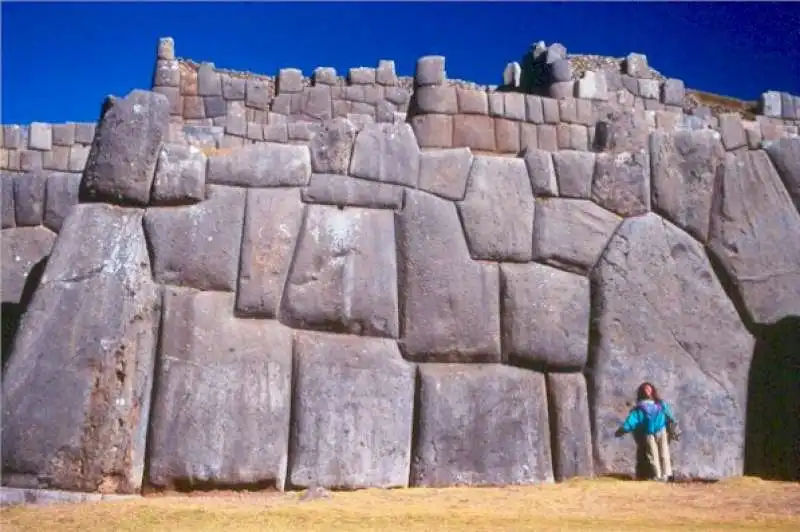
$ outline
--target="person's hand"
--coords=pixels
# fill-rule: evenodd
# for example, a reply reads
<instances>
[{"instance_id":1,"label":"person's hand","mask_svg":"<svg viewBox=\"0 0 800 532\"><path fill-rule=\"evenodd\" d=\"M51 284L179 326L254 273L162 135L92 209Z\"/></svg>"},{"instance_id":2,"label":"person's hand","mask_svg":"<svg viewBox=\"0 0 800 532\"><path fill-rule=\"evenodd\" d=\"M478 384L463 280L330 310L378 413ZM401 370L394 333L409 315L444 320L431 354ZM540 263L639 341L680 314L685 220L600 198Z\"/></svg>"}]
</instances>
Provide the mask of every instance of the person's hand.
<instances>
[{"instance_id":1,"label":"person's hand","mask_svg":"<svg viewBox=\"0 0 800 532\"><path fill-rule=\"evenodd\" d=\"M618 438L621 437L625 434L622 428L620 427L615 431L614 436Z\"/></svg>"}]
</instances>

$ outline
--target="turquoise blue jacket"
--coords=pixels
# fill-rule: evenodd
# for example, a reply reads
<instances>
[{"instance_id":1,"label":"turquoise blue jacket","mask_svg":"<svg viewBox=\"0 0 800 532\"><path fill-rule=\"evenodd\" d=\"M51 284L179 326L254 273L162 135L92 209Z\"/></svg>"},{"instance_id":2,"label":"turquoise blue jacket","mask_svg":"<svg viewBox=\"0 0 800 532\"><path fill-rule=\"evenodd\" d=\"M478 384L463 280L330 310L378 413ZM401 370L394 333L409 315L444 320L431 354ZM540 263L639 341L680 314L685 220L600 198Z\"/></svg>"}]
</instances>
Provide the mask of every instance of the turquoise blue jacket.
<instances>
[{"instance_id":1,"label":"turquoise blue jacket","mask_svg":"<svg viewBox=\"0 0 800 532\"><path fill-rule=\"evenodd\" d=\"M659 432L667 426L668 419L674 421L674 417L667 403L663 401L657 403L651 400L640 401L633 409L632 409L621 427L624 433L634 432L651 435Z\"/></svg>"}]
</instances>

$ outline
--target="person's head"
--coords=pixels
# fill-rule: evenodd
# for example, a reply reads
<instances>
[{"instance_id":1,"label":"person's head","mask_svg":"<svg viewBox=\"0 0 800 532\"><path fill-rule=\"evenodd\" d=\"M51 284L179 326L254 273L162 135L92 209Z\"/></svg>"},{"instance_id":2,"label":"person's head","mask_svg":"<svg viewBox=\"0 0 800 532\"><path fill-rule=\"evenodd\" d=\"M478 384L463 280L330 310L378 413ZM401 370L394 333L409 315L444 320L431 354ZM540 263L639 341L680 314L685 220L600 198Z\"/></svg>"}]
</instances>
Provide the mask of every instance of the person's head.
<instances>
[{"instance_id":1,"label":"person's head","mask_svg":"<svg viewBox=\"0 0 800 532\"><path fill-rule=\"evenodd\" d=\"M647 400L648 399L656 401L660 401L660 397L656 388L652 383L648 382L644 382L638 387L637 392L637 401Z\"/></svg>"}]
</instances>

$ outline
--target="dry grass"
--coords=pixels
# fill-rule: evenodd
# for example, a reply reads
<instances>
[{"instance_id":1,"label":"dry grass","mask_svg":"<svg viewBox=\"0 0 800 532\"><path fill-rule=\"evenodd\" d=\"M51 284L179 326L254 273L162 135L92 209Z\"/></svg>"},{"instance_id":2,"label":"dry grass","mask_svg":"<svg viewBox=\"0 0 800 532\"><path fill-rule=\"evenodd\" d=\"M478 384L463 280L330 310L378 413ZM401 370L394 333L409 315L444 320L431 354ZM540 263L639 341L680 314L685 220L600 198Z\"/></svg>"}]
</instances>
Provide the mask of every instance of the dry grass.
<instances>
[{"instance_id":1,"label":"dry grass","mask_svg":"<svg viewBox=\"0 0 800 532\"><path fill-rule=\"evenodd\" d=\"M715 117L722 113L728 113L732 112L740 114L744 118L750 120L754 120L758 110L758 103L754 101L745 101L734 98L719 95L696 90L688 90L689 95L701 105L708 106L711 110Z\"/></svg>"},{"instance_id":2,"label":"dry grass","mask_svg":"<svg viewBox=\"0 0 800 532\"><path fill-rule=\"evenodd\" d=\"M691 484L670 485L602 479L533 487L372 490L333 494L331 498L302 502L297 493L218 493L198 495L151 496L140 500L5 509L0 514L3 532L35 530L81 531L88 530L139 531L144 530L183 531L255 531L400 530L404 532L438 530L500 531L551 530L657 530L688 529L697 531L714 530L800 530L800 484L769 482L752 479L738 479L711 485Z\"/></svg>"}]
</instances>

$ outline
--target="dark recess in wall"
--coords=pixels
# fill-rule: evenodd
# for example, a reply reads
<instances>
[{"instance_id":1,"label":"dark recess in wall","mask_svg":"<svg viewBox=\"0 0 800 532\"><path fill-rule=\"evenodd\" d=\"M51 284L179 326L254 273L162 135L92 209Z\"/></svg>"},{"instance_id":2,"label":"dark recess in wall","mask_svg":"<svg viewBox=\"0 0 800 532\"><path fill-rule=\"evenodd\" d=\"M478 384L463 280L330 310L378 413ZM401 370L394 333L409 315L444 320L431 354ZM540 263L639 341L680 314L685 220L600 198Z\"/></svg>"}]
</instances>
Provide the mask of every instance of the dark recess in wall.
<instances>
[{"instance_id":1,"label":"dark recess in wall","mask_svg":"<svg viewBox=\"0 0 800 532\"><path fill-rule=\"evenodd\" d=\"M45 269L47 261L47 256L32 267L28 276L21 295L19 303L3 302L0 311L0 321L2 321L2 371L4 372L12 350L14 342L22 317L30 304L34 294L39 285L40 281Z\"/></svg>"}]
</instances>

